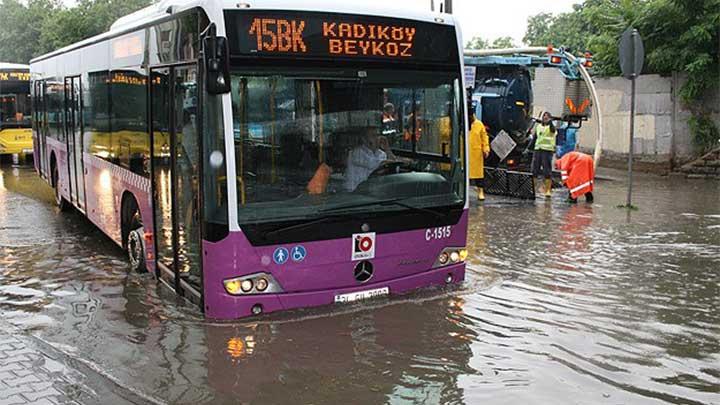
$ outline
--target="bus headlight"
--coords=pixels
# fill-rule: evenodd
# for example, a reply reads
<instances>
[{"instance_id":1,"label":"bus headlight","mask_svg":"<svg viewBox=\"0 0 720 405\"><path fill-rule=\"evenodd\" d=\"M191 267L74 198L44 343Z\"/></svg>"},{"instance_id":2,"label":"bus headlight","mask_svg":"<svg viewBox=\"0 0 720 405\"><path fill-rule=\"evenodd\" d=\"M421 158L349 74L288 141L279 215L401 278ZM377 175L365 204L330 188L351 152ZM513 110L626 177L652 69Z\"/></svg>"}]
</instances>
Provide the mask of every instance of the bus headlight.
<instances>
[{"instance_id":1,"label":"bus headlight","mask_svg":"<svg viewBox=\"0 0 720 405\"><path fill-rule=\"evenodd\" d=\"M269 284L267 280L264 278L258 278L256 284L256 289L261 292L263 292L267 289Z\"/></svg>"},{"instance_id":2,"label":"bus headlight","mask_svg":"<svg viewBox=\"0 0 720 405\"><path fill-rule=\"evenodd\" d=\"M228 293L234 295L238 294L240 290L241 282L238 280L225 280L224 283L225 288Z\"/></svg>"},{"instance_id":3,"label":"bus headlight","mask_svg":"<svg viewBox=\"0 0 720 405\"><path fill-rule=\"evenodd\" d=\"M251 275L223 280L224 287L227 293L236 296L273 293L279 293L283 292L281 287L271 274L265 273L257 273Z\"/></svg>"},{"instance_id":4,"label":"bus headlight","mask_svg":"<svg viewBox=\"0 0 720 405\"><path fill-rule=\"evenodd\" d=\"M468 250L464 247L459 248L445 248L438 256L433 267L434 268L444 267L444 266L461 263L465 261L468 256Z\"/></svg>"},{"instance_id":5,"label":"bus headlight","mask_svg":"<svg viewBox=\"0 0 720 405\"><path fill-rule=\"evenodd\" d=\"M241 288L242 292L247 293L251 291L253 287L253 281L250 279L246 279L241 281Z\"/></svg>"}]
</instances>

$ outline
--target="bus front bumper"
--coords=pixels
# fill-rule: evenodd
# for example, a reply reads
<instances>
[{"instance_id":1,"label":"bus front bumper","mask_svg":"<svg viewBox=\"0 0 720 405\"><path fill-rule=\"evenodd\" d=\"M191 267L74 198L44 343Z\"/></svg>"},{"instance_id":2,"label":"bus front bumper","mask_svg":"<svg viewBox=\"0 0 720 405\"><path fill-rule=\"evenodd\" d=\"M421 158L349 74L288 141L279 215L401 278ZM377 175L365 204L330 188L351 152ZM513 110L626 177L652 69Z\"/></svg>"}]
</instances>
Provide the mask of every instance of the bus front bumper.
<instances>
[{"instance_id":1,"label":"bus front bumper","mask_svg":"<svg viewBox=\"0 0 720 405\"><path fill-rule=\"evenodd\" d=\"M261 308L261 313L268 313L286 310L330 305L336 303L336 297L351 295L368 291L381 291L387 288L387 294L381 295L399 295L423 288L461 283L465 278L465 263L460 263L400 278L348 288L294 293L268 294L262 294L246 296L233 296L226 294L213 300L207 296L205 300L206 317L216 319L234 319L257 315L257 309Z\"/></svg>"}]
</instances>

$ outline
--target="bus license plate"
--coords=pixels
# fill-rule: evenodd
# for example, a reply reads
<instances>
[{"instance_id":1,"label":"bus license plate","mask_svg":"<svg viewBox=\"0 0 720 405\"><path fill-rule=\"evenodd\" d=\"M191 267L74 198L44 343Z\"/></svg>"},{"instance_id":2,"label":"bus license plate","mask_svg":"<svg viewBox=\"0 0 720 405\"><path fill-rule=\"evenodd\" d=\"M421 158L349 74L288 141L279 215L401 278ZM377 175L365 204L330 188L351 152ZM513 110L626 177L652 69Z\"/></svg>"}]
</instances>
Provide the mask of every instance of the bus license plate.
<instances>
[{"instance_id":1,"label":"bus license plate","mask_svg":"<svg viewBox=\"0 0 720 405\"><path fill-rule=\"evenodd\" d=\"M347 294L335 295L335 303L347 303L362 300L373 298L381 296L389 295L389 287L384 287L384 288L362 291Z\"/></svg>"}]
</instances>

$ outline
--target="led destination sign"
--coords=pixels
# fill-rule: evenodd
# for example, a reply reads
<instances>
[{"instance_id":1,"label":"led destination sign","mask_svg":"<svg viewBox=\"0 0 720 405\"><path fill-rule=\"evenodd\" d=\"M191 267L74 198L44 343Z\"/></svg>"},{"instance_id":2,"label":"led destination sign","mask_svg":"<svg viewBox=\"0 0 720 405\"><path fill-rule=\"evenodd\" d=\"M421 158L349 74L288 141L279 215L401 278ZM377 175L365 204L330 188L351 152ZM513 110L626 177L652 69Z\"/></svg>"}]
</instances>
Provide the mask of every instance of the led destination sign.
<instances>
[{"instance_id":1,"label":"led destination sign","mask_svg":"<svg viewBox=\"0 0 720 405\"><path fill-rule=\"evenodd\" d=\"M30 73L26 71L0 71L0 81L30 81Z\"/></svg>"},{"instance_id":2,"label":"led destination sign","mask_svg":"<svg viewBox=\"0 0 720 405\"><path fill-rule=\"evenodd\" d=\"M387 18L335 14L226 11L227 28L231 55L238 56L310 58L331 58L393 60L400 60L420 62L457 62L457 44L453 27L439 24Z\"/></svg>"}]
</instances>

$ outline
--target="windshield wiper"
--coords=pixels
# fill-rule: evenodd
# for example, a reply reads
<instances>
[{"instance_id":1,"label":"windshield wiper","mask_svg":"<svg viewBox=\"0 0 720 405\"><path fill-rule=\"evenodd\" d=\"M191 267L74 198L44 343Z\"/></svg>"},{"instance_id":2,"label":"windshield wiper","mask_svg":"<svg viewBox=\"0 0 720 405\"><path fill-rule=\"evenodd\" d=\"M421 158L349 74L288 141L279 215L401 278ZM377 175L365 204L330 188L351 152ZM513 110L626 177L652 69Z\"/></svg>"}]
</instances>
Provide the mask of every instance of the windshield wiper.
<instances>
[{"instance_id":1,"label":"windshield wiper","mask_svg":"<svg viewBox=\"0 0 720 405\"><path fill-rule=\"evenodd\" d=\"M335 217L322 217L317 219L306 222L303 222L298 224L282 227L266 233L266 237L271 237L278 234L289 231L303 229L310 226L327 222Z\"/></svg>"},{"instance_id":2,"label":"windshield wiper","mask_svg":"<svg viewBox=\"0 0 720 405\"><path fill-rule=\"evenodd\" d=\"M366 207L376 205L381 205L390 204L395 202L401 200L401 198L393 198L395 199L376 200L368 201L361 203L357 203L345 205L338 206L322 209L317 212L322 213L331 213L335 212L342 211L349 209Z\"/></svg>"},{"instance_id":3,"label":"windshield wiper","mask_svg":"<svg viewBox=\"0 0 720 405\"><path fill-rule=\"evenodd\" d=\"M435 210L414 206L403 202L401 202L407 198L393 198L395 199L376 200L363 203L335 207L318 211L321 213L327 213L347 210L348 209L359 208L369 206L379 205L383 206L390 205L394 205L429 214L439 218L445 217L445 215Z\"/></svg>"}]
</instances>

